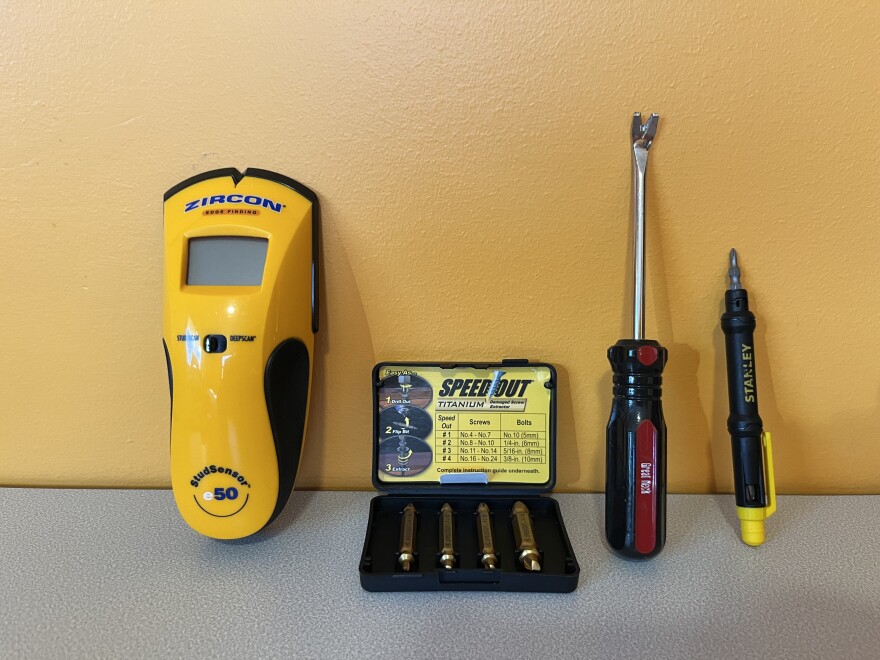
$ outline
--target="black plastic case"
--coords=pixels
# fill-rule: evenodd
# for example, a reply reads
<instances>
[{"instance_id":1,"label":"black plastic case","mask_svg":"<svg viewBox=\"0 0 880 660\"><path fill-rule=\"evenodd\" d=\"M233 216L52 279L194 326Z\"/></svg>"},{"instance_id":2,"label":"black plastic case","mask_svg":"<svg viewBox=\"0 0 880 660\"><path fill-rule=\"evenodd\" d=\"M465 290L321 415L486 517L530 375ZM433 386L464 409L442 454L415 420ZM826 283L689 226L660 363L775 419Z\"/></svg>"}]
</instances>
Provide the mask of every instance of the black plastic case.
<instances>
[{"instance_id":1,"label":"black plastic case","mask_svg":"<svg viewBox=\"0 0 880 660\"><path fill-rule=\"evenodd\" d=\"M382 362L373 369L373 448L372 479L375 487L387 493L371 499L367 531L359 567L362 587L369 591L477 591L572 592L578 586L579 568L557 502L541 494L550 491L555 483L556 372L552 365L524 360L504 360L499 363L476 363ZM388 483L379 479L379 415L378 394L381 383L380 370L393 367L490 370L526 366L548 369L552 377L545 386L550 392L550 414L548 438L549 481L539 484L505 482L441 484L436 482ZM541 572L528 571L518 563L510 509L519 500L529 508L540 555ZM482 566L478 545L476 509L482 501L490 507L498 567L490 570ZM398 562L402 512L409 502L418 510L414 567L408 572L403 571ZM439 564L439 527L440 507L449 502L455 513L456 567L447 570Z\"/></svg>"}]
</instances>

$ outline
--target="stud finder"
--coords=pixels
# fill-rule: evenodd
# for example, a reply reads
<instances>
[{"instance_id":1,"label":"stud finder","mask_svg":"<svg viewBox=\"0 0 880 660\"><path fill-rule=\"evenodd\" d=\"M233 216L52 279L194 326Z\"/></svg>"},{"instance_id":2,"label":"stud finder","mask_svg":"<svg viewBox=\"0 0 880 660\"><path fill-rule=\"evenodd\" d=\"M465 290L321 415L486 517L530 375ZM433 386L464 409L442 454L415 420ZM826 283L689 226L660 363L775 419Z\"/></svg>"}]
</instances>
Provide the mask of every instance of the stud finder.
<instances>
[{"instance_id":1,"label":"stud finder","mask_svg":"<svg viewBox=\"0 0 880 660\"><path fill-rule=\"evenodd\" d=\"M319 214L318 198L309 188L290 178L266 170L250 169L243 172L230 168L208 172L185 180L164 195L164 237L165 241L163 335L171 396L171 474L174 499L184 520L199 533L218 539L243 538L260 530L277 517L289 498L296 477L306 425L313 368L314 334L318 329L317 234Z\"/></svg>"}]
</instances>

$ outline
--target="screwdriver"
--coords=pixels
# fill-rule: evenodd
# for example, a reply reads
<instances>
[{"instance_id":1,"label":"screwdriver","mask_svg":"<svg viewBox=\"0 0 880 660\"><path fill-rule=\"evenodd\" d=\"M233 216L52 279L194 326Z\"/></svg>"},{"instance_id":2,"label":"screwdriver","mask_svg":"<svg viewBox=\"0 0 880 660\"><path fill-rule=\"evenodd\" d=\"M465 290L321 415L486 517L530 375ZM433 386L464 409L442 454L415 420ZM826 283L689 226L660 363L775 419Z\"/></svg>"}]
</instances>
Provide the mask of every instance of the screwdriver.
<instances>
[{"instance_id":1,"label":"screwdriver","mask_svg":"<svg viewBox=\"0 0 880 660\"><path fill-rule=\"evenodd\" d=\"M667 361L667 350L656 341L645 339L645 188L648 154L657 130L659 115L653 113L643 125L640 113L634 113L631 130L633 158L633 338L620 340L607 351L613 371L613 402L606 433L606 491L605 532L610 547L619 555L630 558L650 558L662 551L666 533L666 427L661 404L662 371Z\"/></svg>"},{"instance_id":2,"label":"screwdriver","mask_svg":"<svg viewBox=\"0 0 880 660\"><path fill-rule=\"evenodd\" d=\"M741 285L741 274L735 249L730 249L729 286L725 294L725 312L720 319L725 338L730 413L727 423L732 444L735 498L738 516L741 522L741 535L745 544L759 547L765 540L764 520L776 511L776 503L770 434L763 431L763 423L758 411L754 342L753 335L756 325L755 315L749 310L748 292Z\"/></svg>"}]
</instances>

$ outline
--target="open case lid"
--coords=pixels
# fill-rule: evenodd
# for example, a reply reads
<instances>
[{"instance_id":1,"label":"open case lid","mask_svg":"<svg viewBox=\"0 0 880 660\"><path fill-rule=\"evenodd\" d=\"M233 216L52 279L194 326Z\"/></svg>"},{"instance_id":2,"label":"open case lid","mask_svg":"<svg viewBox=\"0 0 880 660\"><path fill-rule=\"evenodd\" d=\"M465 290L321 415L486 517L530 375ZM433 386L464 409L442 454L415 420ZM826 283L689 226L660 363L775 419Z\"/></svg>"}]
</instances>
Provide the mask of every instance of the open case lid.
<instances>
[{"instance_id":1,"label":"open case lid","mask_svg":"<svg viewBox=\"0 0 880 660\"><path fill-rule=\"evenodd\" d=\"M499 495L550 491L555 483L557 374L552 365L524 360L504 360L498 363L381 362L373 369L373 484L379 490L391 493L434 494L476 494L483 490Z\"/></svg>"}]
</instances>

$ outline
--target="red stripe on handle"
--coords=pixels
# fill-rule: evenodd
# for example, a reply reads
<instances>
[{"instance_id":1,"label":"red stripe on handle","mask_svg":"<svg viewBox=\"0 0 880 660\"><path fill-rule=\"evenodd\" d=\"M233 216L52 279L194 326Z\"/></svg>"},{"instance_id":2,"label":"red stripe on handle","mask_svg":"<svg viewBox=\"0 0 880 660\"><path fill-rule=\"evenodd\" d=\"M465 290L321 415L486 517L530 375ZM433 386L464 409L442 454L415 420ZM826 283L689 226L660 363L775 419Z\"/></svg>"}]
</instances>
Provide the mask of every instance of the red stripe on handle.
<instances>
[{"instance_id":1,"label":"red stripe on handle","mask_svg":"<svg viewBox=\"0 0 880 660\"><path fill-rule=\"evenodd\" d=\"M647 554L654 550L656 543L657 472L657 429L650 420L643 420L636 429L636 481L635 504L635 547L638 552Z\"/></svg>"}]
</instances>

